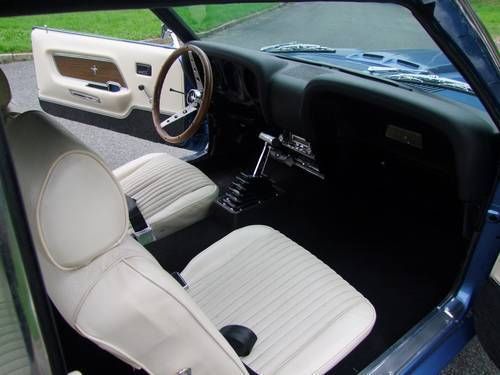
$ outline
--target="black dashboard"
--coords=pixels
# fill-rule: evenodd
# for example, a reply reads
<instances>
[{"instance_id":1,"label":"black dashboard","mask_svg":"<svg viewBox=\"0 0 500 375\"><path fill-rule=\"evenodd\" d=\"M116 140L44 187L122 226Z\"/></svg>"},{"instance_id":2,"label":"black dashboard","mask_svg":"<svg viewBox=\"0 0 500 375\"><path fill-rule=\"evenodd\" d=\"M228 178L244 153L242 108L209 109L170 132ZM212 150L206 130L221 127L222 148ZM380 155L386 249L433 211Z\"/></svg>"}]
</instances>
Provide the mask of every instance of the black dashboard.
<instances>
[{"instance_id":1,"label":"black dashboard","mask_svg":"<svg viewBox=\"0 0 500 375\"><path fill-rule=\"evenodd\" d=\"M227 100L236 104L246 105L248 106L259 105L259 96L256 78L250 69L240 65L231 62L225 59L219 59L212 59L211 63L214 76L214 90L216 94L220 94L228 99Z\"/></svg>"},{"instance_id":2,"label":"black dashboard","mask_svg":"<svg viewBox=\"0 0 500 375\"><path fill-rule=\"evenodd\" d=\"M297 62L264 53L216 43L204 42L195 42L210 58L214 72L214 111L222 111L239 123L264 129L274 129L283 134L292 135L312 145L312 150L320 160L327 158L333 144L341 144L355 147L378 148L414 162L424 167L450 173L456 178L459 196L462 201L476 202L484 198L489 192L496 162L495 141L498 132L487 116L479 111L418 90L365 77L336 69Z\"/></svg>"}]
</instances>

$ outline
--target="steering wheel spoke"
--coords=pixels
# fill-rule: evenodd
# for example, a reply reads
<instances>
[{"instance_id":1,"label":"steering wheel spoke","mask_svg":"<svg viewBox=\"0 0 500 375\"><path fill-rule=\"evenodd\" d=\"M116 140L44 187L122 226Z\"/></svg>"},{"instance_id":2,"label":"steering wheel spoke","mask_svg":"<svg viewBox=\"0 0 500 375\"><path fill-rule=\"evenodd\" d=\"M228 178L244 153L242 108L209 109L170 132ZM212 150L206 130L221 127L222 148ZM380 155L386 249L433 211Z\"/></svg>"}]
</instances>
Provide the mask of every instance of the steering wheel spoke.
<instances>
[{"instance_id":1,"label":"steering wheel spoke","mask_svg":"<svg viewBox=\"0 0 500 375\"><path fill-rule=\"evenodd\" d=\"M177 113L172 115L165 120L161 122L161 128L163 128L187 116L192 113L196 112L198 108L194 105L189 105L186 107L181 111Z\"/></svg>"},{"instance_id":2,"label":"steering wheel spoke","mask_svg":"<svg viewBox=\"0 0 500 375\"><path fill-rule=\"evenodd\" d=\"M202 82L196 63L194 59L193 53L190 51L189 50L188 54L190 62L191 68L192 68L195 81L196 87L198 91L203 91L203 86Z\"/></svg>"}]
</instances>

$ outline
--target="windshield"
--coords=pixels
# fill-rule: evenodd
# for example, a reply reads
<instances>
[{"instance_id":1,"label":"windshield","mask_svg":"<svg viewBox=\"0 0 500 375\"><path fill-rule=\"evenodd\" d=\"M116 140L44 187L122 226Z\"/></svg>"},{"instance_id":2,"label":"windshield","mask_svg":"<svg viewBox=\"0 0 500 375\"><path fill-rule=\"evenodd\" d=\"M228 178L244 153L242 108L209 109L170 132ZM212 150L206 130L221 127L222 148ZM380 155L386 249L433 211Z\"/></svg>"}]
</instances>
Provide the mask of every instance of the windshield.
<instances>
[{"instance_id":1,"label":"windshield","mask_svg":"<svg viewBox=\"0 0 500 375\"><path fill-rule=\"evenodd\" d=\"M178 11L181 16L196 32L213 31L201 36L203 38L249 48L258 49L264 46L296 41L336 48L354 48L367 50L376 49L396 49L423 48L437 49L436 45L406 7L393 4L340 2L305 2L303 3L285 3L209 5L183 7ZM233 24L227 24L219 29L215 29L221 11ZM238 18L244 15L248 17L246 20L230 19L232 13Z\"/></svg>"},{"instance_id":2,"label":"windshield","mask_svg":"<svg viewBox=\"0 0 500 375\"><path fill-rule=\"evenodd\" d=\"M300 3L256 3L188 6L174 8L183 20L204 40L219 42L274 54L284 58L347 69L394 81L431 93L438 93L451 99L483 109L470 87L408 9L396 4L360 2L304 2Z\"/></svg>"}]
</instances>

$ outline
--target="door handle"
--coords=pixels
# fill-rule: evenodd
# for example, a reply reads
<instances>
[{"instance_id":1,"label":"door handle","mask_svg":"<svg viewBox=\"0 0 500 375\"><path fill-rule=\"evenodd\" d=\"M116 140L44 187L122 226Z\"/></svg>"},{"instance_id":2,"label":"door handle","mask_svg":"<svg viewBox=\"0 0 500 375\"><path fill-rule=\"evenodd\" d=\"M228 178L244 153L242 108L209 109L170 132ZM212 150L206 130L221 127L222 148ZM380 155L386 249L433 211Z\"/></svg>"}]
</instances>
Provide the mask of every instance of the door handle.
<instances>
[{"instance_id":1,"label":"door handle","mask_svg":"<svg viewBox=\"0 0 500 375\"><path fill-rule=\"evenodd\" d=\"M99 97L89 94L79 91L71 89L69 89L70 94L72 95L88 101L91 101L96 103L100 103L101 101Z\"/></svg>"},{"instance_id":2,"label":"door handle","mask_svg":"<svg viewBox=\"0 0 500 375\"><path fill-rule=\"evenodd\" d=\"M89 83L85 86L95 89L97 89L110 92L118 92L120 91L122 87L117 83L110 81L109 80L106 84L94 83Z\"/></svg>"}]
</instances>

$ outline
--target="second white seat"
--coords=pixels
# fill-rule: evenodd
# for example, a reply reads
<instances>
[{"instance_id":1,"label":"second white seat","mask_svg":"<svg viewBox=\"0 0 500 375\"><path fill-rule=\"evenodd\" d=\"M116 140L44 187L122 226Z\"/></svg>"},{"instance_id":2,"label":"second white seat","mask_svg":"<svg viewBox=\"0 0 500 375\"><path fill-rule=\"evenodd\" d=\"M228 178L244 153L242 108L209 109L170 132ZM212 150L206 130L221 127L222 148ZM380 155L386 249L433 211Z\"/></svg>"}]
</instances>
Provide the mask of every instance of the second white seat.
<instances>
[{"instance_id":1,"label":"second white seat","mask_svg":"<svg viewBox=\"0 0 500 375\"><path fill-rule=\"evenodd\" d=\"M187 162L164 153L152 153L134 160L114 170L114 175L120 183L124 192L137 201L137 205L147 222L151 227L157 239L168 235L195 223L207 216L211 205L218 195L218 187L200 170Z\"/></svg>"}]
</instances>

